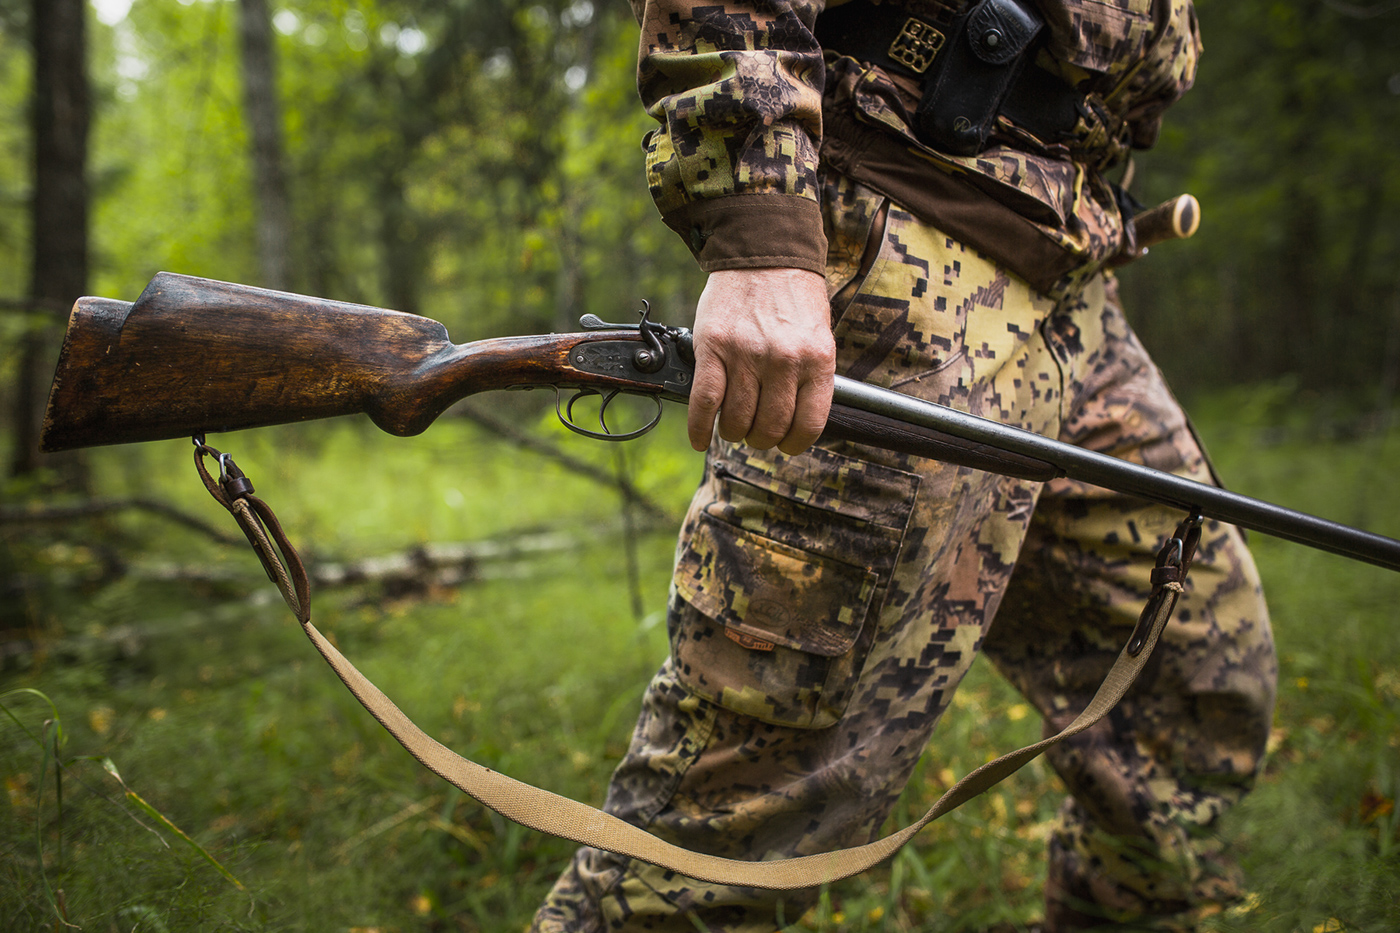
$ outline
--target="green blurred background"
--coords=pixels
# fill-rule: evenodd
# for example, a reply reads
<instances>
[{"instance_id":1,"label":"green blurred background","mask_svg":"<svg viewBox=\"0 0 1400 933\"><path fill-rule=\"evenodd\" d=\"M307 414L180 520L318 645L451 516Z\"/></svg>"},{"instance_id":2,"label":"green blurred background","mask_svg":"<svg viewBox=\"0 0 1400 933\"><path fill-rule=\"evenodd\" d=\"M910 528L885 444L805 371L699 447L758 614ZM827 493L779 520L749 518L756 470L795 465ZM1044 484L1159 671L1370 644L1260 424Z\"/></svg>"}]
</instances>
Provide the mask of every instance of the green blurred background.
<instances>
[{"instance_id":1,"label":"green blurred background","mask_svg":"<svg viewBox=\"0 0 1400 933\"><path fill-rule=\"evenodd\" d=\"M503 822L418 768L352 700L319 661L192 472L186 441L41 457L33 437L68 307L80 293L132 299L160 269L426 313L446 323L455 340L572 329L582 312L625 321L646 297L664 321L684 324L702 281L683 247L659 222L644 186L638 141L648 125L632 85L637 30L622 2L207 0L0 0L0 733L0 930L519 930L571 847ZM666 650L661 618L675 529L700 469L673 411L654 435L620 449L567 435L540 393L487 396L454 409L421 438L393 439L354 419L224 436L319 574L316 621L434 736L490 766L597 804L627 739L641 687ZM1170 114L1159 146L1139 157L1133 191L1149 204L1188 190L1201 200L1205 220L1195 239L1161 246L1121 274L1130 318L1196 419L1232 489L1400 536L1395 403L1400 357L1400 7L1391 0L1198 0L1206 47L1197 88ZM1209 922L1220 930L1400 930L1400 576L1253 535L1278 633L1284 675L1269 763L1259 790L1220 829L1238 847L1252 896ZM1039 763L927 832L889 865L828 891L800 929L968 931L1037 917L1045 832L1058 802L1055 777ZM901 820L990 755L1036 737L1040 726L1019 697L978 664L901 805Z\"/></svg>"}]
</instances>

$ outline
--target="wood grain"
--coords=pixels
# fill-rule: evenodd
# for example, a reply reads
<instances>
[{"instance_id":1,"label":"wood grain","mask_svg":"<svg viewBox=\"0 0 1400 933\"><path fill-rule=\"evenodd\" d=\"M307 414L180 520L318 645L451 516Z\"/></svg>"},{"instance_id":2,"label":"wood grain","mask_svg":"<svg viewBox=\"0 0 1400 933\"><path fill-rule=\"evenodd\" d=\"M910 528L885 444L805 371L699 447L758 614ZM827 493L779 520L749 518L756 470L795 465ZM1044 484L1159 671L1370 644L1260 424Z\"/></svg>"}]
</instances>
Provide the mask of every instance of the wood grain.
<instances>
[{"instance_id":1,"label":"wood grain","mask_svg":"<svg viewBox=\"0 0 1400 933\"><path fill-rule=\"evenodd\" d=\"M43 436L44 450L163 439L364 413L386 432L398 435L419 434L454 401L483 390L519 386L618 386L629 380L584 373L571 367L569 353L581 341L640 340L634 331L496 338L463 345L452 344L442 323L415 315L161 272L133 304L100 298L81 298L73 309L48 405ZM655 393L656 388L639 381L634 384Z\"/></svg>"}]
</instances>

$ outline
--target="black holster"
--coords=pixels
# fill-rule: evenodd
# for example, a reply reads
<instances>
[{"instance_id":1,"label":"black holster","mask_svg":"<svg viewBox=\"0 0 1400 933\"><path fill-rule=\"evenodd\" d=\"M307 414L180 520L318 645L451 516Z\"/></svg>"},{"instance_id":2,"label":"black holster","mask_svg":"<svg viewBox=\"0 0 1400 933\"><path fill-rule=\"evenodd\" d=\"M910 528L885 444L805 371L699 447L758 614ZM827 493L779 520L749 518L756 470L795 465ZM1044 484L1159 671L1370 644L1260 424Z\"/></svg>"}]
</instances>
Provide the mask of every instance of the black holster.
<instances>
[{"instance_id":1,"label":"black holster","mask_svg":"<svg viewBox=\"0 0 1400 933\"><path fill-rule=\"evenodd\" d=\"M921 98L911 126L920 141L934 149L956 155L975 155L985 148L999 113L1006 113L1051 141L1073 130L1079 96L1061 81L1042 71L1027 75L1032 80L1016 82L1037 47L1034 43L1045 24L1027 0L982 0L959 12L954 1L932 5L933 12L913 16L897 3L853 0L823 12L817 19L816 36L823 47L922 82Z\"/></svg>"},{"instance_id":2,"label":"black holster","mask_svg":"<svg viewBox=\"0 0 1400 933\"><path fill-rule=\"evenodd\" d=\"M1033 41L1045 26L1038 13L1023 0L982 0L958 20L955 33L940 54L926 80L913 123L914 132L922 142L935 149L962 156L975 155L983 150L1009 90L1033 53Z\"/></svg>"}]
</instances>

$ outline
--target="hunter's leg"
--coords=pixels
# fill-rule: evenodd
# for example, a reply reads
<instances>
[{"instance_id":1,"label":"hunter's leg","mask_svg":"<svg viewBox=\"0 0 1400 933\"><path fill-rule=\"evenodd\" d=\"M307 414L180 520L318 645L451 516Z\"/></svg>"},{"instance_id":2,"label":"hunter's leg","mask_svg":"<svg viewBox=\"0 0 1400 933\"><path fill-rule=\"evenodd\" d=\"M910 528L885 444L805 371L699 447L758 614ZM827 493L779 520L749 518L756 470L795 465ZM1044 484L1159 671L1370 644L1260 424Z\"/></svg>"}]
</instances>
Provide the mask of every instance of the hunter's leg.
<instances>
[{"instance_id":1,"label":"hunter's leg","mask_svg":"<svg viewBox=\"0 0 1400 933\"><path fill-rule=\"evenodd\" d=\"M1072 793L1050 845L1046 929L1064 931L1123 923L1134 929L1191 930L1197 916L1217 910L1238 895L1237 880L1218 837L1220 815L1250 788L1261 761L1271 722L1276 666L1268 617L1255 567L1238 530L1208 520L1184 595L1148 667L1123 703L1095 728L1047 753ZM1057 730L1085 705L1132 629L1147 594L1153 557L1183 514L1061 479L1046 485L1020 562L986 646L989 656L1043 713L1048 730ZM1099 333L1082 331L1059 317L1047 323L1051 342L1067 361L1068 410L1060 439L1210 483L1211 472L1183 414L1117 308L1110 279Z\"/></svg>"},{"instance_id":2,"label":"hunter's leg","mask_svg":"<svg viewBox=\"0 0 1400 933\"><path fill-rule=\"evenodd\" d=\"M794 457L717 443L683 533L669 617L672 654L649 689L635 739L610 788L607 809L676 843L746 860L815 853L871 840L895 802L996 611L1034 506L1036 486L993 475L841 444ZM856 232L832 235L833 253L848 256L857 288L835 276L831 282L840 368L851 375L1041 432L1056 433L1060 411L1060 372L1039 327L1054 305L1004 270L875 196L836 179L826 199ZM816 896L812 890L784 894L702 884L592 849L580 850L536 918L536 930L706 930L768 932L799 917ZM860 241L876 225L878 253L872 262L840 244Z\"/></svg>"}]
</instances>

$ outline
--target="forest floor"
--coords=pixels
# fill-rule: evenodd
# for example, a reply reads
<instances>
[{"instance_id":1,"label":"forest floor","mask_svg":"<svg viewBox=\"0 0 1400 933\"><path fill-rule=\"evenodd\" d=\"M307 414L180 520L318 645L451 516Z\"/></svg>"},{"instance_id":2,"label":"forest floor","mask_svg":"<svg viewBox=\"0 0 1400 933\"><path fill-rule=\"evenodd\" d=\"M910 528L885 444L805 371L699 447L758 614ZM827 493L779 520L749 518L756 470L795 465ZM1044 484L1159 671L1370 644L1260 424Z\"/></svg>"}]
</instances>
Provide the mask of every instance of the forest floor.
<instances>
[{"instance_id":1,"label":"forest floor","mask_svg":"<svg viewBox=\"0 0 1400 933\"><path fill-rule=\"evenodd\" d=\"M0 645L0 929L306 931L521 930L573 847L502 820L418 766L355 702L307 643L249 553L148 509L126 508L71 522L17 522L12 506L0 535L7 621L27 620ZM313 599L316 624L435 739L496 770L596 805L625 746L644 685L667 649L662 617L676 528L700 468L673 412L654 437L618 449L538 429L603 474L625 471L663 519L634 507L627 522L618 492L562 464L492 439L469 421L447 418L418 439L392 439L361 423L328 423L221 436L326 582L347 565L376 581L321 587ZM1250 894L1245 903L1208 921L1215 930L1395 933L1400 914L1400 575L1253 534L1281 654L1280 696L1267 766L1256 790L1220 830L1237 847ZM805 931L972 931L1002 923L1019 930L1039 917L1045 841L1061 795L1051 769L1040 760L926 831L887 865L829 889L795 927ZM1400 537L1400 430L1319 400L1298 404L1285 385L1209 396L1191 406L1220 471L1233 490ZM909 822L955 779L993 755L1039 738L1039 719L981 660L962 687L891 822ZM188 441L90 452L87 462L103 500L153 499L237 535L190 469ZM519 405L515 421L554 419ZM427 567L430 554L449 555L448 566ZM6 502L24 502L26 489L9 489Z\"/></svg>"}]
</instances>

